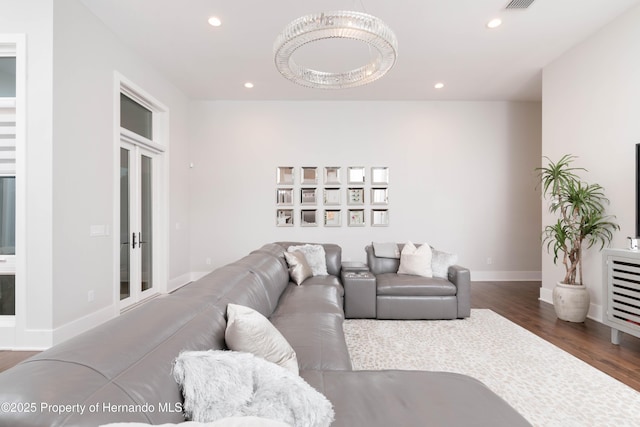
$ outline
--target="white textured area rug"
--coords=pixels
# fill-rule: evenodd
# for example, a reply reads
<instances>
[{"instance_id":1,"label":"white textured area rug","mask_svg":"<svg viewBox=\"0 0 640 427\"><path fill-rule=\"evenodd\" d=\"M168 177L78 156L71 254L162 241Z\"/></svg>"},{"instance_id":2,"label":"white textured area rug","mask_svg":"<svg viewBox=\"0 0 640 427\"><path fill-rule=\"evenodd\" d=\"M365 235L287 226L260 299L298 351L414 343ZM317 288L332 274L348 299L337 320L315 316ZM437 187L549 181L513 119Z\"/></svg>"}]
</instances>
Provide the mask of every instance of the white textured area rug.
<instances>
[{"instance_id":1,"label":"white textured area rug","mask_svg":"<svg viewBox=\"0 0 640 427\"><path fill-rule=\"evenodd\" d=\"M640 426L640 393L490 310L474 309L470 318L462 320L424 321L346 320L344 326L348 346L355 370L373 370L388 369L444 371L466 374L480 380L517 410L536 427Z\"/></svg>"}]
</instances>

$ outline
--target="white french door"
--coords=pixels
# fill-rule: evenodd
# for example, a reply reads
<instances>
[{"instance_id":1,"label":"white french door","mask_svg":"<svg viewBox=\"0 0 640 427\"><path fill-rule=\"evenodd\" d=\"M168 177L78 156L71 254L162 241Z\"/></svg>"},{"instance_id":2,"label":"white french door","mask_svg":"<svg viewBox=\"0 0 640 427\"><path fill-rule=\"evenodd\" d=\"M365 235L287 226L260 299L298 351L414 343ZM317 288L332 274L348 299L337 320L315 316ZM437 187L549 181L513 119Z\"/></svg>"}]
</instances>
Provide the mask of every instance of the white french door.
<instances>
[{"instance_id":1,"label":"white french door","mask_svg":"<svg viewBox=\"0 0 640 427\"><path fill-rule=\"evenodd\" d=\"M157 172L158 155L151 150L125 141L121 141L120 154L120 308L124 309L158 292L156 257L157 249L155 241L157 218L154 207L157 202Z\"/></svg>"}]
</instances>

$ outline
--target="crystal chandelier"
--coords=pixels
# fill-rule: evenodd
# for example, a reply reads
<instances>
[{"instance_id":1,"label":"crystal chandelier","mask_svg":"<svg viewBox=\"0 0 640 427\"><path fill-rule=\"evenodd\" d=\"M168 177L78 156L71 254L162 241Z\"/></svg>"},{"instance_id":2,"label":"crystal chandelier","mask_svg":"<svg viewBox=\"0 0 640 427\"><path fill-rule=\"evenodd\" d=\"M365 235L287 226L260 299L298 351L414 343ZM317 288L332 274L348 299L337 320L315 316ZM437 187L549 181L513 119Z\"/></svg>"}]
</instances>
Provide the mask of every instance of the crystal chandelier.
<instances>
[{"instance_id":1,"label":"crystal chandelier","mask_svg":"<svg viewBox=\"0 0 640 427\"><path fill-rule=\"evenodd\" d=\"M276 67L283 76L296 83L310 88L337 89L355 87L373 82L387 73L396 62L397 54L397 39L392 30L381 19L365 13L350 11L335 11L303 16L291 22L277 38L274 44L274 54ZM365 42L372 48L373 57L370 62L357 68L344 72L329 72L316 70L302 66L294 61L293 55L296 50L304 45L326 39L350 39Z\"/></svg>"}]
</instances>

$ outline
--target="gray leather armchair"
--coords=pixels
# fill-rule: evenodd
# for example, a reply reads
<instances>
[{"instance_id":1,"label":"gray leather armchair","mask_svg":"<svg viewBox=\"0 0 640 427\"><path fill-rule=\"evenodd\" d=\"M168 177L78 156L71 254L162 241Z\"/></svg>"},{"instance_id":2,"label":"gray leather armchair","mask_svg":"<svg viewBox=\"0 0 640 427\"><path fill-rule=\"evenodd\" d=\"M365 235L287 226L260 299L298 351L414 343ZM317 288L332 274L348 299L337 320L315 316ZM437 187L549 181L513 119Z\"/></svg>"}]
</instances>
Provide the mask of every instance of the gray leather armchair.
<instances>
[{"instance_id":1,"label":"gray leather armchair","mask_svg":"<svg viewBox=\"0 0 640 427\"><path fill-rule=\"evenodd\" d=\"M377 257L371 244L365 248L367 255L367 264L373 279L372 286L375 286L375 312L375 318L382 319L452 319L470 317L470 273L468 269L458 265L449 266L447 278L431 278L397 273L401 261L396 258ZM399 244L400 251L404 245ZM345 304L349 304L348 299Z\"/></svg>"}]
</instances>

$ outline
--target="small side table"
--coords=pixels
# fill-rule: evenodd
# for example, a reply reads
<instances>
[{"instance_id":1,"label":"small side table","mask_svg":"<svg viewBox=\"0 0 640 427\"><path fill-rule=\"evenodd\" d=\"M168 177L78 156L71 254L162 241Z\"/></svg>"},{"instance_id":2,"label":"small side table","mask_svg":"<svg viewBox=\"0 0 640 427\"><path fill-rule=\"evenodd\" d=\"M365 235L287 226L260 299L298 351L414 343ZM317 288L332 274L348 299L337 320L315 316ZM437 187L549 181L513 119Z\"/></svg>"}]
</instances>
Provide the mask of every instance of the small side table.
<instances>
[{"instance_id":1,"label":"small side table","mask_svg":"<svg viewBox=\"0 0 640 427\"><path fill-rule=\"evenodd\" d=\"M362 265L352 266L345 266L343 262L341 277L345 292L344 298L345 314L345 318L376 318L376 280L374 275L366 269L363 269Z\"/></svg>"}]
</instances>

